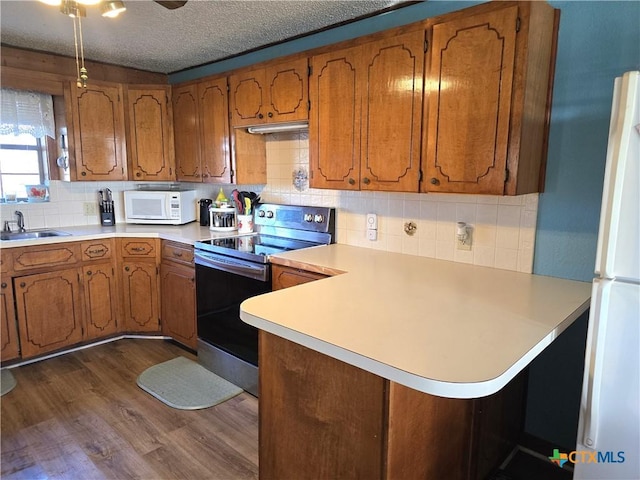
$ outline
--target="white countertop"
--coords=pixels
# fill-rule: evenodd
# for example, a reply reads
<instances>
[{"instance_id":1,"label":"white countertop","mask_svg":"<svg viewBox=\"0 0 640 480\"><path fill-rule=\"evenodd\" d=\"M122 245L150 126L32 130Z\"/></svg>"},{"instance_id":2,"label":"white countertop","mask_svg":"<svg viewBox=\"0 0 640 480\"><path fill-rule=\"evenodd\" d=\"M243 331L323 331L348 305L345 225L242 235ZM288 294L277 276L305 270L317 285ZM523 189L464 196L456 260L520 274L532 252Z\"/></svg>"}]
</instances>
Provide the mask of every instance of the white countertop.
<instances>
[{"instance_id":1,"label":"white countertop","mask_svg":"<svg viewBox=\"0 0 640 480\"><path fill-rule=\"evenodd\" d=\"M22 240L0 241L0 249L58 243L116 237L160 238L192 245L196 241L205 240L213 238L230 237L239 235L237 231L218 232L212 231L207 226L200 226L198 222L193 222L179 226L165 225L149 225L119 224L109 227L98 225L61 227L49 229L72 234L68 236L61 236Z\"/></svg>"},{"instance_id":2,"label":"white countertop","mask_svg":"<svg viewBox=\"0 0 640 480\"><path fill-rule=\"evenodd\" d=\"M241 317L246 323L396 382L426 393L453 398L472 398L485 396L497 392L521 371L589 306L590 283L580 282L342 245L331 245L289 252L272 257L272 262L328 274L343 273L336 276L251 298L241 304Z\"/></svg>"}]
</instances>

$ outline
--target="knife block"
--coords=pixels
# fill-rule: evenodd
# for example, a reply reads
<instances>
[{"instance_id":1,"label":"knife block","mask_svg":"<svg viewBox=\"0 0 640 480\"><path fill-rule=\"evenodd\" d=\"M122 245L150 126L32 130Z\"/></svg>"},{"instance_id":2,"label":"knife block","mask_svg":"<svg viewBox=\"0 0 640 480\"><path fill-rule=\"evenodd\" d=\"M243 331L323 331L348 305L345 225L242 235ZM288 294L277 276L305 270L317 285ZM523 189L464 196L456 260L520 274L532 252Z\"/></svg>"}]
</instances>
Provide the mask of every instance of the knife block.
<instances>
[{"instance_id":1,"label":"knife block","mask_svg":"<svg viewBox=\"0 0 640 480\"><path fill-rule=\"evenodd\" d=\"M109 206L111 211L105 211L103 206L101 204L100 209L100 220L102 225L105 226L114 226L115 224L115 214L113 210L113 205Z\"/></svg>"}]
</instances>

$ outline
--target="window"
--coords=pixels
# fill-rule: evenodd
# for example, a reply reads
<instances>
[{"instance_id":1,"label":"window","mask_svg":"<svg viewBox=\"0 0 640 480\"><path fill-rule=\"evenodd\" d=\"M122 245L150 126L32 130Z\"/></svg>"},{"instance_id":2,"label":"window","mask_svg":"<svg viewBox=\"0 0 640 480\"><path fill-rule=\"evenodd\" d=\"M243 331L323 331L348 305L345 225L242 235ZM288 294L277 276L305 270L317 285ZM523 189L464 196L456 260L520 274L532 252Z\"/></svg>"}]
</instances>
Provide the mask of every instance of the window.
<instances>
[{"instance_id":1,"label":"window","mask_svg":"<svg viewBox=\"0 0 640 480\"><path fill-rule=\"evenodd\" d=\"M0 135L0 196L8 201L23 200L27 199L26 185L41 184L46 180L44 172L45 157L42 146L46 143L42 139L38 139L29 134L22 134L18 135Z\"/></svg>"},{"instance_id":2,"label":"window","mask_svg":"<svg viewBox=\"0 0 640 480\"><path fill-rule=\"evenodd\" d=\"M6 89L2 89L0 102L0 196L4 201L27 200L27 185L37 185L45 183L48 179L47 161L46 136L55 137L55 132L52 96L33 92Z\"/></svg>"}]
</instances>

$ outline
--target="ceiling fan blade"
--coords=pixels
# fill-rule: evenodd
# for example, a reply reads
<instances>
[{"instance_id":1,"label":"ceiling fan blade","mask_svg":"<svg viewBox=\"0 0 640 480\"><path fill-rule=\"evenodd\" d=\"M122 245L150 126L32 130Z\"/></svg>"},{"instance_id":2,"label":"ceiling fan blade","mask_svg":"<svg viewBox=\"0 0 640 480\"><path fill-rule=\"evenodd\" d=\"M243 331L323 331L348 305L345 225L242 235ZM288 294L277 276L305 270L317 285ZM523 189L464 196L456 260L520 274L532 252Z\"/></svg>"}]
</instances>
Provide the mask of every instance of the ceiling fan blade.
<instances>
[{"instance_id":1,"label":"ceiling fan blade","mask_svg":"<svg viewBox=\"0 0 640 480\"><path fill-rule=\"evenodd\" d=\"M156 4L157 3L166 8L171 10L179 8L183 6L188 2L186 1L166 1L154 0Z\"/></svg>"}]
</instances>

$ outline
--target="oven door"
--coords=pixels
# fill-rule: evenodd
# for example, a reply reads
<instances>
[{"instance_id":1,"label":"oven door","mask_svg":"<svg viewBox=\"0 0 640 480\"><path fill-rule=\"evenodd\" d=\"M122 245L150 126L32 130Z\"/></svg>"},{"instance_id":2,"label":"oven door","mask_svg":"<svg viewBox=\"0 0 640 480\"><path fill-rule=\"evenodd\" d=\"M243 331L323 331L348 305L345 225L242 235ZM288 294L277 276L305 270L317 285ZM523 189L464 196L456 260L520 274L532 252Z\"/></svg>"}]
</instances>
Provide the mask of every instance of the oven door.
<instances>
[{"instance_id":1,"label":"oven door","mask_svg":"<svg viewBox=\"0 0 640 480\"><path fill-rule=\"evenodd\" d=\"M197 329L199 339L237 358L256 366L258 365L258 329L241 321L239 314L240 304L248 298L271 291L269 264L259 264L203 251L195 251L197 306Z\"/></svg>"}]
</instances>

